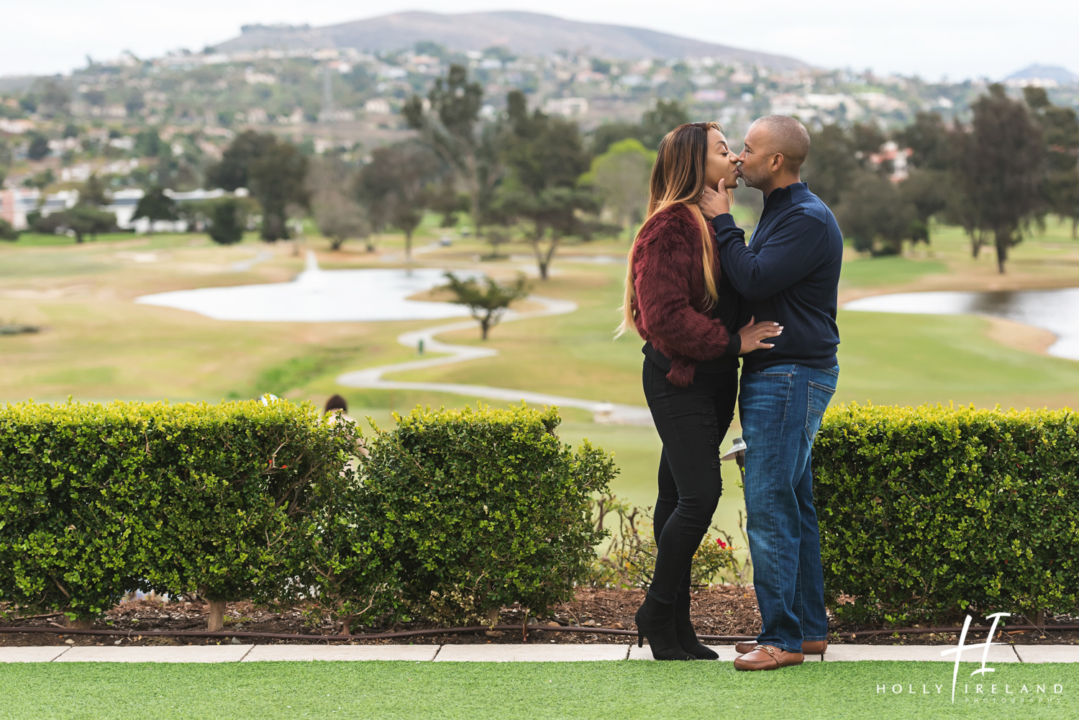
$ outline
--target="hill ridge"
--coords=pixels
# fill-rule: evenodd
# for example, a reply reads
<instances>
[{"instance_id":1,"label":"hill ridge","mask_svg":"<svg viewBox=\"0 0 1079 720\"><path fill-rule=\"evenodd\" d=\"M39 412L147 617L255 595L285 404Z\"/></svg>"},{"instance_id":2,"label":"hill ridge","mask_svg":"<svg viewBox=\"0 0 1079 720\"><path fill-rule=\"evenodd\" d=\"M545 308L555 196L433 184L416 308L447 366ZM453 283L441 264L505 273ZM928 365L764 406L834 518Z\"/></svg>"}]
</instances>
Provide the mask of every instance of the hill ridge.
<instances>
[{"instance_id":1,"label":"hill ridge","mask_svg":"<svg viewBox=\"0 0 1079 720\"><path fill-rule=\"evenodd\" d=\"M314 49L322 47L352 48L370 51L384 51L410 48L418 41L431 40L456 51L479 50L498 45L507 45L514 53L543 55L563 50L576 51L586 50L593 55L622 59L639 58L691 58L712 57L720 61L756 64L776 70L804 69L810 66L795 58L727 46L637 27L570 20L550 15L525 11L502 11L447 14L425 11L407 11L318 27L245 25L243 34L215 46L219 51L232 52L264 49Z\"/></svg>"}]
</instances>

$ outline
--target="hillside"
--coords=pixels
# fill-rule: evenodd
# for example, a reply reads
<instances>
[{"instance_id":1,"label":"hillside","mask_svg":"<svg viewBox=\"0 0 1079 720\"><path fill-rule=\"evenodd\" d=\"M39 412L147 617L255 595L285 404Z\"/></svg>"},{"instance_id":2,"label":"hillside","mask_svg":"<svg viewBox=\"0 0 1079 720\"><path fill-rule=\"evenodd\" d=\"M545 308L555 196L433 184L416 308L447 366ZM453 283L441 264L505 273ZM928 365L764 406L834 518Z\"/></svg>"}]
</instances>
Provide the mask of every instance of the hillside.
<instances>
[{"instance_id":1,"label":"hillside","mask_svg":"<svg viewBox=\"0 0 1079 720\"><path fill-rule=\"evenodd\" d=\"M1005 81L1051 81L1061 85L1070 85L1079 84L1079 76L1061 66L1045 66L1036 64L1019 71L1009 76Z\"/></svg>"},{"instance_id":2,"label":"hillside","mask_svg":"<svg viewBox=\"0 0 1079 720\"><path fill-rule=\"evenodd\" d=\"M352 48L368 51L384 51L411 48L417 41L430 40L457 51L479 50L503 44L515 53L541 55L563 50L586 51L589 55L614 58L690 58L711 57L726 63L743 62L781 70L809 68L807 64L795 59L699 41L640 28L573 21L536 13L504 11L451 14L423 12L404 12L322 27L296 26L246 26L242 35L217 45L218 51L229 52L263 49L311 49L323 47Z\"/></svg>"}]
</instances>

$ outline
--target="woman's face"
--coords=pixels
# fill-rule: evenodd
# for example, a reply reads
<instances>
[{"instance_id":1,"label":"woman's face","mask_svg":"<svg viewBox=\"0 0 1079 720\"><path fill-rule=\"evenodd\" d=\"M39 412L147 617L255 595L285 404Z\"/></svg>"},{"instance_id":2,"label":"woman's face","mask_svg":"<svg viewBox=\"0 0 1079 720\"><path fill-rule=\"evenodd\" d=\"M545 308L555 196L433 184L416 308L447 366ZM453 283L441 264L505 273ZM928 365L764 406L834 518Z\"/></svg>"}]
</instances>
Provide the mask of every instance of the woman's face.
<instances>
[{"instance_id":1,"label":"woman's face","mask_svg":"<svg viewBox=\"0 0 1079 720\"><path fill-rule=\"evenodd\" d=\"M708 149L705 170L705 181L707 186L716 190L721 179L725 180L725 187L732 190L737 184L736 162L737 156L729 150L725 136L719 131L713 128L708 131Z\"/></svg>"}]
</instances>

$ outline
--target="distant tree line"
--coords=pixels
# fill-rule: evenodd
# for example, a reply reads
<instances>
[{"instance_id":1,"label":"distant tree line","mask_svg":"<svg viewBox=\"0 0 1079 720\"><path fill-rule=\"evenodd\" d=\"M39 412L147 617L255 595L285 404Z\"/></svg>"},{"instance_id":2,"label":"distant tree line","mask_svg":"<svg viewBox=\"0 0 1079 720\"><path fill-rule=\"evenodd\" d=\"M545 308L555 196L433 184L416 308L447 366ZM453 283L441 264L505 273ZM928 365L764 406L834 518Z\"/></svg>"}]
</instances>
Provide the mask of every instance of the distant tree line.
<instances>
[{"instance_id":1,"label":"distant tree line","mask_svg":"<svg viewBox=\"0 0 1079 720\"><path fill-rule=\"evenodd\" d=\"M318 156L270 133L241 132L206 173L207 186L233 191L246 187L251 195L177 206L164 191L183 170L170 159L169 148L153 131L141 133L135 142L160 159L134 216L152 221L185 219L190 230L205 230L219 243L239 242L246 228L257 226L262 239L269 242L291 237L290 219L310 216L335 250L350 240L362 240L374 252L380 235L392 229L405 235L405 256L411 258L413 236L427 212L439 214L443 228L457 225L459 214L467 214L473 232L490 244L492 258L511 237L523 239L532 247L541 279L546 279L558 249L566 238L591 239L595 234L634 233L647 206L649 174L660 139L671 129L691 119L679 103L661 100L637 122L609 122L585 134L574 120L529 109L524 92L509 91L503 113L484 118L484 91L463 66L454 65L425 95L409 98L401 115L416 137L372 150L362 162L334 153ZM1079 122L1074 109L1052 105L1043 89L1027 87L1022 100L1012 98L997 84L973 104L969 121L949 124L937 113L920 113L911 125L887 135L876 124L828 125L811 130L813 150L802 174L816 194L836 209L842 228L857 250L877 255L900 254L905 243L928 243L934 220L964 228L974 256L992 244L1002 273L1011 248L1051 213L1072 220L1073 237L1079 232ZM115 218L101 209L107 202L104 184L92 176L82 187L78 207L31 220L40 231L71 230L78 240L115 228ZM740 189L741 197L757 204L759 196ZM907 173L895 172L899 159L906 160Z\"/></svg>"},{"instance_id":2,"label":"distant tree line","mask_svg":"<svg viewBox=\"0 0 1079 720\"><path fill-rule=\"evenodd\" d=\"M994 246L999 270L1003 274L1009 253L1033 227L1041 227L1049 213L1071 220L1073 238L1079 229L1079 120L1074 109L1052 105L1043 88L1027 87L1022 100L1010 98L1001 85L994 85L972 105L971 121L947 124L938 113L919 113L913 123L891 135L898 151L910 150L907 178L895 178L893 162L881 156L881 149L889 138L874 125L856 125L846 129L831 124L812 132L812 151L802 173L814 192L835 208L840 225L856 249L878 255L898 254L905 242L930 242L930 218L962 227L970 240L972 254L976 259L984 246Z\"/></svg>"},{"instance_id":3,"label":"distant tree line","mask_svg":"<svg viewBox=\"0 0 1079 720\"><path fill-rule=\"evenodd\" d=\"M575 121L528 109L526 96L518 90L507 94L505 112L490 122L481 117L484 93L478 82L470 81L466 68L453 65L446 77L438 79L425 98L415 96L404 105L403 116L416 137L372 150L366 162L353 164L334 154L308 158L295 147L271 135L248 131L236 137L207 175L209 185L230 190L246 186L262 212L261 237L268 241L289 238L288 216L309 213L335 250L351 239L360 240L373 252L379 235L392 228L405 236L405 256L411 259L413 235L427 212L438 213L444 227L456 226L460 213L468 213L473 231L492 245L492 257L511 236L525 239L533 249L541 279L546 279L559 246L567 237L590 239L596 232L617 233L641 222L648 195L648 179L657 143L668 130L689 120L685 110L675 102L659 102L638 124L620 123L604 126L587 139Z\"/></svg>"}]
</instances>

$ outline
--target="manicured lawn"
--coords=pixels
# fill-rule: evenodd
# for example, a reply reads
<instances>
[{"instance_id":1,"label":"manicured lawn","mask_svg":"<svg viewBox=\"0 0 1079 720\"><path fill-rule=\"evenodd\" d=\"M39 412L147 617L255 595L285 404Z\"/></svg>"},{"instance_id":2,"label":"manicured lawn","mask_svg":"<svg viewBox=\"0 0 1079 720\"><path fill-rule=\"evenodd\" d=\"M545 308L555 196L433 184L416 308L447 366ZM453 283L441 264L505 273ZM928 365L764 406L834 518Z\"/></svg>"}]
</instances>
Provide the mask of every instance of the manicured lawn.
<instances>
[{"instance_id":1,"label":"manicured lawn","mask_svg":"<svg viewBox=\"0 0 1079 720\"><path fill-rule=\"evenodd\" d=\"M1072 718L1079 714L1079 665L998 664L991 675L969 677L976 664L963 664L955 704L951 700L952 665L945 663L807 663L801 667L766 673L737 673L730 663L660 663L636 661L581 663L275 663L214 665L74 664L9 665L0 667L0 718L131 718L135 717L246 718L348 717L363 718L561 718L679 719L688 718L870 718L874 720L1009 717L1036 718ZM983 695L975 695L974 681L983 683ZM970 694L963 695L964 681L970 681ZM1058 682L1064 692L1053 694Z\"/></svg>"},{"instance_id":2,"label":"manicured lawn","mask_svg":"<svg viewBox=\"0 0 1079 720\"><path fill-rule=\"evenodd\" d=\"M881 286L902 285L916 280L926 275L948 272L948 266L939 260L917 260L899 256L893 257L869 258L859 258L845 261L842 268L841 285L859 288Z\"/></svg>"}]
</instances>

